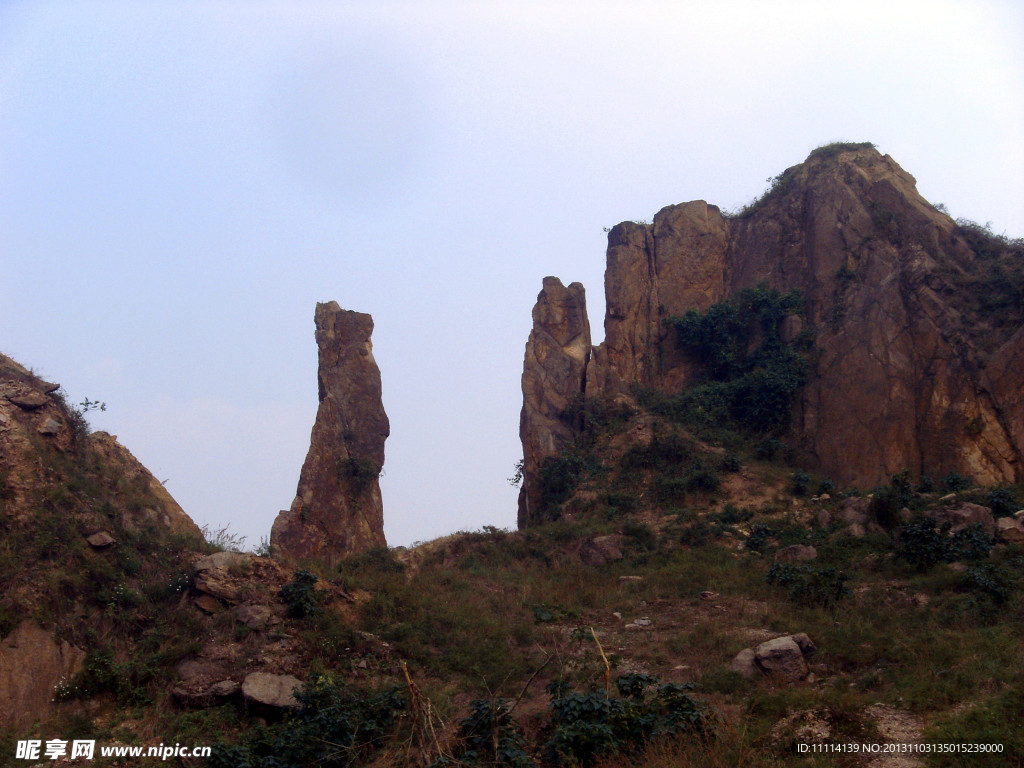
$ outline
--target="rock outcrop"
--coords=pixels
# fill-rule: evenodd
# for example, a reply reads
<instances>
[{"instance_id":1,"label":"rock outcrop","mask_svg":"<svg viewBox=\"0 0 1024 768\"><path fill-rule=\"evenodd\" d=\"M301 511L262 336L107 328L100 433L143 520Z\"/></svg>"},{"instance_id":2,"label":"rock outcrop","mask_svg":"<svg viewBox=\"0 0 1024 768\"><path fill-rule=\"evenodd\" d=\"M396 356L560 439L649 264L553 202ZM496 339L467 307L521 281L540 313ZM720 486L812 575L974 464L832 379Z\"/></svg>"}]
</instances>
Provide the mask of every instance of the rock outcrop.
<instances>
[{"instance_id":1,"label":"rock outcrop","mask_svg":"<svg viewBox=\"0 0 1024 768\"><path fill-rule=\"evenodd\" d=\"M114 436L102 431L90 432L82 412L66 404L59 385L44 381L10 358L0 354L0 514L29 525L39 506L39 499L63 474L74 473L97 478L119 499L131 493L133 503L116 504L120 524L129 529L153 528L158 531L201 537L200 529L177 503L166 489ZM54 461L63 456L67 461Z\"/></svg>"},{"instance_id":2,"label":"rock outcrop","mask_svg":"<svg viewBox=\"0 0 1024 768\"><path fill-rule=\"evenodd\" d=\"M546 277L533 312L533 328L527 343L522 381L524 400L520 422L520 434L524 449L523 482L519 499L519 527L537 516L541 506L541 486L535 479L545 458L555 455L572 440L578 426L567 412L571 404L580 400L584 395L585 373L592 346L583 285L575 282L566 287L556 278Z\"/></svg>"},{"instance_id":3,"label":"rock outcrop","mask_svg":"<svg viewBox=\"0 0 1024 768\"><path fill-rule=\"evenodd\" d=\"M1020 253L1007 251L1007 243L961 225L920 197L913 176L869 145L829 145L778 176L762 198L739 214L726 215L702 200L665 207L649 225L625 221L608 232L605 341L587 354L572 346L572 384L582 375L585 397L626 394L640 387L674 396L693 383L702 370L679 349L667 321L763 285L783 293L799 289L804 301L803 315L786 318L783 337L814 336L807 380L793 409L787 441L794 445L804 466L827 475L841 485L873 486L908 468L913 476L941 477L955 471L986 485L1024 480L1024 307L1006 278L1008 264L1019 282ZM524 417L522 421L526 504L520 503L520 526L532 522L530 497L537 494L537 456L549 455L573 438L552 425L551 416L525 418L543 403L565 399L567 367L564 354L538 358L535 339L547 330L534 311L535 323L524 367ZM546 277L543 301L550 285L562 285Z\"/></svg>"},{"instance_id":4,"label":"rock outcrop","mask_svg":"<svg viewBox=\"0 0 1024 768\"><path fill-rule=\"evenodd\" d=\"M350 553L386 546L379 476L384 464L384 444L391 427L382 405L380 372L372 354L371 336L374 324L370 315L341 309L336 302L318 304L315 311L316 339L319 351L319 407L312 431L310 448L300 475L297 494L289 510L281 511L272 528L270 542L276 556L289 561L317 558L332 561Z\"/></svg>"}]
</instances>

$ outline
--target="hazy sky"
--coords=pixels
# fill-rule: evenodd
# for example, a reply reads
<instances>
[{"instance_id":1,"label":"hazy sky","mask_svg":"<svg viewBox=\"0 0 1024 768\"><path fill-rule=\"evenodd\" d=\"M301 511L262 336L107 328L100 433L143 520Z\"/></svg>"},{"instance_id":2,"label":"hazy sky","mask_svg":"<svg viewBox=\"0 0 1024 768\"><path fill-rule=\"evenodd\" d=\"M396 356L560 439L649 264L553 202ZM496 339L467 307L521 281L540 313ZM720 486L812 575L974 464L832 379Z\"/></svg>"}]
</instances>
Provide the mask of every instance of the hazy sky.
<instances>
[{"instance_id":1,"label":"hazy sky","mask_svg":"<svg viewBox=\"0 0 1024 768\"><path fill-rule=\"evenodd\" d=\"M768 179L830 140L873 141L916 177L925 198L1012 236L1024 235L1024 10L1015 2L488 2L60 2L0 1L0 350L65 386L71 400L102 399L109 408L91 423L118 435L200 524L230 528L256 545L293 498L317 406L314 305L327 299L375 317L373 341L392 429L382 483L387 539L397 545L484 525L515 527L516 491L506 483L519 456L520 374L532 307L545 274L585 283L595 342L602 334L605 228L625 219L649 219L663 206L697 198L735 209L762 192Z\"/></svg>"}]
</instances>

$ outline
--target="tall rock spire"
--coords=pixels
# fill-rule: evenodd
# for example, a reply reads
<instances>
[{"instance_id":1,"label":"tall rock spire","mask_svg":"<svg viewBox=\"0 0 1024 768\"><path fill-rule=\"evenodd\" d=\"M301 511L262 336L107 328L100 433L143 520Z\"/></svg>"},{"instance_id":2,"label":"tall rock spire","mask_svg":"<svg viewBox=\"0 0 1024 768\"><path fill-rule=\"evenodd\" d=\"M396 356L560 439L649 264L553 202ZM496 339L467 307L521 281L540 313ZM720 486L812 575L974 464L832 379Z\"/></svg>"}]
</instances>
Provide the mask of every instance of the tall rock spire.
<instances>
[{"instance_id":1,"label":"tall rock spire","mask_svg":"<svg viewBox=\"0 0 1024 768\"><path fill-rule=\"evenodd\" d=\"M310 448L301 472L296 496L289 510L280 512L271 530L271 545L276 555L286 560L317 559L333 561L346 554L386 546L379 476L384 464L384 443L391 429L382 405L380 372L372 354L373 321L370 315L341 309L336 302L318 303L315 311L316 339L319 352L319 406L311 437Z\"/></svg>"},{"instance_id":2,"label":"tall rock spire","mask_svg":"<svg viewBox=\"0 0 1024 768\"><path fill-rule=\"evenodd\" d=\"M537 478L543 460L556 454L575 437L575 426L566 419L566 410L573 401L582 398L586 382L586 372L591 350L591 338L584 289L580 283L572 283L566 288L557 277L545 277L533 311L533 327L526 346L522 383L524 402L521 413L520 432L524 450L523 483L520 494L518 519L520 528L538 521L542 511L542 490Z\"/></svg>"}]
</instances>

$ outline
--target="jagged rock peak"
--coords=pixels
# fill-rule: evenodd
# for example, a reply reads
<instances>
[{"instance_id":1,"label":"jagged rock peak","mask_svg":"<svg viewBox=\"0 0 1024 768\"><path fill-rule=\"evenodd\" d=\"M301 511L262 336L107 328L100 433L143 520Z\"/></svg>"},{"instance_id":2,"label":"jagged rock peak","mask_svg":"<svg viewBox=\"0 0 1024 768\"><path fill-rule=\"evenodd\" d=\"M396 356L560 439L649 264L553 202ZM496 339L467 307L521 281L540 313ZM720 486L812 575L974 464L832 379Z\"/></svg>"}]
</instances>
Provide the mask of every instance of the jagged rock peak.
<instances>
[{"instance_id":1,"label":"jagged rock peak","mask_svg":"<svg viewBox=\"0 0 1024 768\"><path fill-rule=\"evenodd\" d=\"M803 309L780 330L787 338L800 336L812 346L805 383L794 403L785 440L796 449L799 463L846 486L871 487L906 469L914 476L969 475L982 484L1024 480L1024 305L1024 247L953 219L919 195L914 177L869 144L836 143L813 150L805 162L781 172L756 202L730 215L701 200L663 207L649 225L625 221L609 230L607 251L605 341L586 355L573 356L572 382L582 378L586 397L625 395L639 387L673 397L703 379L702 362L679 346L671 321L762 286L781 294L799 290ZM528 344L521 425L525 474L519 521L531 520L529 500L541 493L537 472L544 457L556 454L574 437L554 421L555 403L565 401L567 364L565 354L531 355ZM531 342L545 328L535 308Z\"/></svg>"},{"instance_id":2,"label":"jagged rock peak","mask_svg":"<svg viewBox=\"0 0 1024 768\"><path fill-rule=\"evenodd\" d=\"M372 353L373 319L367 314L341 309L336 302L317 303L315 321L319 360L318 372L319 406L312 432L310 448L300 475L297 494L289 510L282 511L272 526L270 545L277 556L285 560L320 559L333 561L347 554L386 546L379 479L384 463L384 444L391 428L382 404L380 372Z\"/></svg>"},{"instance_id":3,"label":"jagged rock peak","mask_svg":"<svg viewBox=\"0 0 1024 768\"><path fill-rule=\"evenodd\" d=\"M586 384L585 375L592 345L583 285L575 282L565 287L557 277L545 277L533 311L533 327L526 345L522 383L524 399L520 423L520 434L524 449L524 480L519 499L519 523L521 527L534 518L541 507L540 484L533 481L544 459L557 454L574 436L574 427L565 414L571 403L583 396Z\"/></svg>"}]
</instances>

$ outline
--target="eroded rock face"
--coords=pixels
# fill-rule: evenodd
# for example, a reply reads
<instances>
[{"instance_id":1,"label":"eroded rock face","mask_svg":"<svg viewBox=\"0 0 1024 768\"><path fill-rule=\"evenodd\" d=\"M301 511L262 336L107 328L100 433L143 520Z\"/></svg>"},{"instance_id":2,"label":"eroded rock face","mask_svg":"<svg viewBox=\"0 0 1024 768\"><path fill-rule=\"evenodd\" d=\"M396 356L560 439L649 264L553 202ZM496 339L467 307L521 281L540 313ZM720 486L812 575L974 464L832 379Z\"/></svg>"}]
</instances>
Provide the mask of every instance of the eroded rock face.
<instances>
[{"instance_id":1,"label":"eroded rock face","mask_svg":"<svg viewBox=\"0 0 1024 768\"><path fill-rule=\"evenodd\" d=\"M0 728L11 729L26 728L36 720L44 718L54 711L55 687L62 682L68 683L82 669L86 653L64 641L59 644L54 640L53 632L42 629L33 621L26 619L0 643Z\"/></svg>"},{"instance_id":2,"label":"eroded rock face","mask_svg":"<svg viewBox=\"0 0 1024 768\"><path fill-rule=\"evenodd\" d=\"M384 444L391 427L382 405L380 373L372 353L373 322L370 315L341 309L336 302L318 303L315 314L316 338L319 351L319 408L312 432L310 448L299 478L297 495L289 510L280 512L271 530L271 544L277 557L292 561L317 558L333 561L346 554L386 546L379 478L384 462Z\"/></svg>"},{"instance_id":3,"label":"eroded rock face","mask_svg":"<svg viewBox=\"0 0 1024 768\"><path fill-rule=\"evenodd\" d=\"M1024 319L1018 306L998 316L979 314L976 279L982 259L957 223L918 195L915 180L892 159L869 147L812 153L806 162L787 170L763 200L743 214L726 218L713 206L697 201L664 208L649 226L627 221L610 230L607 249L605 338L582 367L586 396L621 394L639 386L675 395L693 382L700 369L675 346L664 322L764 284L783 293L798 289L804 297L804 317L787 319L779 333L789 341L802 333L814 334L813 364L793 414L789 441L799 448L801 465L830 476L840 485L865 487L881 484L900 471L940 477L955 471L987 485L1024 480ZM523 401L544 401L534 384L546 381L547 370L534 370ZM524 453L533 452L541 434L523 420ZM536 462L526 461L527 486Z\"/></svg>"},{"instance_id":4,"label":"eroded rock face","mask_svg":"<svg viewBox=\"0 0 1024 768\"><path fill-rule=\"evenodd\" d=\"M527 342L522 380L524 403L521 413L520 434L524 449L524 479L519 498L519 523L521 527L536 519L541 509L540 485L535 481L543 459L555 455L572 439L577 427L565 413L570 404L583 396L586 370L591 350L591 339L583 286L577 282L565 287L556 277L546 277L533 310L533 329Z\"/></svg>"}]
</instances>

